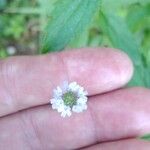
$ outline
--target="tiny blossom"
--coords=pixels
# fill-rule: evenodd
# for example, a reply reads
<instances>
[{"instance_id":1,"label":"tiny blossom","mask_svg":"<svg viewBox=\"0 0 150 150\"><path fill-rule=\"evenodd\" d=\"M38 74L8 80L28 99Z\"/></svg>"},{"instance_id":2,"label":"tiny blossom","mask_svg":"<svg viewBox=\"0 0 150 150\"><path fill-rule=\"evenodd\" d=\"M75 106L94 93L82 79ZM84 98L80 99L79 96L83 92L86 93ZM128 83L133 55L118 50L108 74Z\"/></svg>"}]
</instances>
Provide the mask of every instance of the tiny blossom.
<instances>
[{"instance_id":1,"label":"tiny blossom","mask_svg":"<svg viewBox=\"0 0 150 150\"><path fill-rule=\"evenodd\" d=\"M57 110L60 114L61 112L61 116L64 117L68 116L69 118L72 114L72 112L74 112L78 113L82 112L82 111L87 109L87 91L83 90L85 89L79 85L75 82L67 83L69 82L64 82L63 86L61 87L58 86L53 92L53 97L50 101L51 105L52 103L52 108Z\"/></svg>"}]
</instances>

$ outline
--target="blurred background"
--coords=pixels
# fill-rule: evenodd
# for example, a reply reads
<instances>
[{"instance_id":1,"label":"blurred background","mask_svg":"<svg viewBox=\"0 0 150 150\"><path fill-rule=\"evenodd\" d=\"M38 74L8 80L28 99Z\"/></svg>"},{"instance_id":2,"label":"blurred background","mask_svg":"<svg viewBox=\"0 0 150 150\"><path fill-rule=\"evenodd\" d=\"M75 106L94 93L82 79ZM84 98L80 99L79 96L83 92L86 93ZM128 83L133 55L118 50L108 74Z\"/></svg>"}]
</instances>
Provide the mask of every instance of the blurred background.
<instances>
[{"instance_id":1,"label":"blurred background","mask_svg":"<svg viewBox=\"0 0 150 150\"><path fill-rule=\"evenodd\" d=\"M118 48L126 52L130 56L134 63L135 67L135 74L133 79L129 85L141 85L146 87L150 87L150 0L91 0L93 1L85 0L80 1L80 8L72 9L77 6L77 1L59 0L0 0L0 58L3 58L14 55L32 55L36 54L62 50L66 48L91 47L111 47ZM69 19L64 22L64 20L71 14L72 14ZM84 1L90 1L87 6ZM78 21L78 26L76 25L76 21Z\"/></svg>"}]
</instances>

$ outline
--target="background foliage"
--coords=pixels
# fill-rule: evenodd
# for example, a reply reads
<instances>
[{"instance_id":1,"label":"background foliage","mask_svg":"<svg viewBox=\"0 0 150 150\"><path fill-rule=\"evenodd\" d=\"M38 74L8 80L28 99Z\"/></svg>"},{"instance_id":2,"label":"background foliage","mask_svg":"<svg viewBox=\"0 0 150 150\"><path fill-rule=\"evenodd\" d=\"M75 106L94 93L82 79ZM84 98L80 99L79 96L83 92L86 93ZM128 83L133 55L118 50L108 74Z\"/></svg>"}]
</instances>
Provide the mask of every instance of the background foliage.
<instances>
[{"instance_id":1,"label":"background foliage","mask_svg":"<svg viewBox=\"0 0 150 150\"><path fill-rule=\"evenodd\" d=\"M6 57L10 55L32 54L43 53L62 50L66 48L93 47L113 47L118 48L126 52L132 59L136 68L134 78L128 85L138 85L150 87L150 79L149 75L150 71L150 0L125 0L127 1L119 0L70 0L25 0L27 1L19 0L0 0L0 57Z\"/></svg>"},{"instance_id":2,"label":"background foliage","mask_svg":"<svg viewBox=\"0 0 150 150\"><path fill-rule=\"evenodd\" d=\"M45 53L55 51L59 51L67 48L92 47L113 47L118 48L126 52L130 56L134 63L135 69L133 80L129 84L129 86L142 85L140 86L150 87L150 0L24 0L0 0L0 59L12 55L32 54ZM150 136L144 136L147 140Z\"/></svg>"}]
</instances>

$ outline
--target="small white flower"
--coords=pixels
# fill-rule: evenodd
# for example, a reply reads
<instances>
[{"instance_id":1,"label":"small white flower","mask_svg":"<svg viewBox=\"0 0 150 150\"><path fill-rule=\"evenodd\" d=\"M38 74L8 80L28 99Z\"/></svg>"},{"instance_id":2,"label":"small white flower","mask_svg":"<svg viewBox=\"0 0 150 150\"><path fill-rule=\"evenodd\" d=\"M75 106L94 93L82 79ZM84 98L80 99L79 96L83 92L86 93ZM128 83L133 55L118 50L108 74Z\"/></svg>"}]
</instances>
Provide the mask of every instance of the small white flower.
<instances>
[{"instance_id":1,"label":"small white flower","mask_svg":"<svg viewBox=\"0 0 150 150\"><path fill-rule=\"evenodd\" d=\"M53 97L50 101L51 105L52 103L52 108L57 110L61 115L62 117L66 117L66 116L70 117L73 111L74 112L79 113L87 109L87 99L88 101L87 94L88 94L87 91L83 90L85 89L79 85L75 82L71 82L69 85L68 82L64 82L62 88L58 86L53 92Z\"/></svg>"}]
</instances>

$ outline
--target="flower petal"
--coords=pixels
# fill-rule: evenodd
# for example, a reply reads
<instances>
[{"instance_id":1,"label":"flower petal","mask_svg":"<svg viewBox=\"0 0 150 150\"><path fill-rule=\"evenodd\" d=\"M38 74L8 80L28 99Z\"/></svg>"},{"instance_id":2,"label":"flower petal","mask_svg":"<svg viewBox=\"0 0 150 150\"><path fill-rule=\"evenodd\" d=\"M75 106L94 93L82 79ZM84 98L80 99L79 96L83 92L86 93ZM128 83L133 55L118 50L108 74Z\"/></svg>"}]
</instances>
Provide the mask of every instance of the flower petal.
<instances>
[{"instance_id":1,"label":"flower petal","mask_svg":"<svg viewBox=\"0 0 150 150\"><path fill-rule=\"evenodd\" d=\"M83 105L86 104L87 100L87 98L79 98L77 101L78 106L79 105Z\"/></svg>"},{"instance_id":2,"label":"flower petal","mask_svg":"<svg viewBox=\"0 0 150 150\"><path fill-rule=\"evenodd\" d=\"M69 89L74 92L77 91L78 91L78 90L80 86L75 82L73 82L69 84Z\"/></svg>"},{"instance_id":3,"label":"flower petal","mask_svg":"<svg viewBox=\"0 0 150 150\"><path fill-rule=\"evenodd\" d=\"M79 113L82 112L82 107L78 105L74 105L76 106L73 106L72 111Z\"/></svg>"},{"instance_id":4,"label":"flower petal","mask_svg":"<svg viewBox=\"0 0 150 150\"><path fill-rule=\"evenodd\" d=\"M63 84L63 93L67 91L68 89L69 84L68 81L64 81Z\"/></svg>"}]
</instances>

